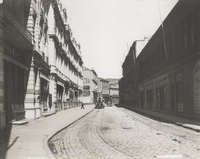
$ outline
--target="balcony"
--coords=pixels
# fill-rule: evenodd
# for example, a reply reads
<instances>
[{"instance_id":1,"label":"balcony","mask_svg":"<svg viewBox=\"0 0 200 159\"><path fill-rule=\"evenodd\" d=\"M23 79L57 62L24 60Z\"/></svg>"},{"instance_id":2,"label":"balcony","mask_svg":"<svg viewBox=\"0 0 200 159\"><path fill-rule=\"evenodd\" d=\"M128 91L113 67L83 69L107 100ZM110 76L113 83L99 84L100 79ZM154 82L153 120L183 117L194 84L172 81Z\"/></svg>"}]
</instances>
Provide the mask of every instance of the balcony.
<instances>
[{"instance_id":1,"label":"balcony","mask_svg":"<svg viewBox=\"0 0 200 159\"><path fill-rule=\"evenodd\" d=\"M45 54L46 53L42 52L42 57L41 55L42 60L45 60Z\"/></svg>"},{"instance_id":2,"label":"balcony","mask_svg":"<svg viewBox=\"0 0 200 159\"><path fill-rule=\"evenodd\" d=\"M96 85L98 83L96 78L92 78L92 80Z\"/></svg>"},{"instance_id":3,"label":"balcony","mask_svg":"<svg viewBox=\"0 0 200 159\"><path fill-rule=\"evenodd\" d=\"M49 64L49 59L46 55L46 63Z\"/></svg>"},{"instance_id":4,"label":"balcony","mask_svg":"<svg viewBox=\"0 0 200 159\"><path fill-rule=\"evenodd\" d=\"M41 59L48 64L49 64L49 59L46 55L45 57L45 53L43 51L41 54Z\"/></svg>"}]
</instances>

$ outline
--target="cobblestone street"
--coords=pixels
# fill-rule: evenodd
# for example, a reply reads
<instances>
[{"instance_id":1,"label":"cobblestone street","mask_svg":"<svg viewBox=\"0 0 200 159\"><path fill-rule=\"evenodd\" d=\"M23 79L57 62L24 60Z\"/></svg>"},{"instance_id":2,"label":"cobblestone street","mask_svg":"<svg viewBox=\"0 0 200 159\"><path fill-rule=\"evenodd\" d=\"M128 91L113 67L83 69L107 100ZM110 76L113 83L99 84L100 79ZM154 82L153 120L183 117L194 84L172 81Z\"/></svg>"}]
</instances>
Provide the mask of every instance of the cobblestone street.
<instances>
[{"instance_id":1,"label":"cobblestone street","mask_svg":"<svg viewBox=\"0 0 200 159\"><path fill-rule=\"evenodd\" d=\"M200 159L200 0L0 0L0 159L164 159Z\"/></svg>"},{"instance_id":2,"label":"cobblestone street","mask_svg":"<svg viewBox=\"0 0 200 159\"><path fill-rule=\"evenodd\" d=\"M68 127L68 128L60 132L51 139L49 143L50 148L57 158L84 158L82 159L91 158L106 158L110 159L113 158L117 159L128 158L142 159L159 158L185 158L187 159L200 157L200 133L172 124L151 119L122 108L112 107L107 107L104 109L96 109L86 116Z\"/></svg>"}]
</instances>

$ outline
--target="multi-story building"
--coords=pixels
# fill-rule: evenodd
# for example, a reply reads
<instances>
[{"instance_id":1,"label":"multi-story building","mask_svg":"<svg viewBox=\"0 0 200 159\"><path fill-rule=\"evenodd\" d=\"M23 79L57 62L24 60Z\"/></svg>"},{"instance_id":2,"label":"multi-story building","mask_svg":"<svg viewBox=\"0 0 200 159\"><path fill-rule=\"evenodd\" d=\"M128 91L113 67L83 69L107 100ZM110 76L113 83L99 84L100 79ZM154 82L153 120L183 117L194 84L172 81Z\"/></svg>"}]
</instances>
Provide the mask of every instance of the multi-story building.
<instances>
[{"instance_id":1,"label":"multi-story building","mask_svg":"<svg viewBox=\"0 0 200 159\"><path fill-rule=\"evenodd\" d=\"M49 8L48 20L49 28L49 45L50 54L49 58L50 70L50 95L51 99L50 102L52 106L51 111L57 110L61 110L66 107L71 103L77 104L81 99L82 93L82 87L83 83L82 76L82 66L83 62L81 57L80 46L75 40L72 35L71 29L67 23L67 18L66 9L62 8L62 4L58 1L54 0L51 4Z\"/></svg>"},{"instance_id":2,"label":"multi-story building","mask_svg":"<svg viewBox=\"0 0 200 159\"><path fill-rule=\"evenodd\" d=\"M83 67L83 103L94 103L96 102L98 87L98 83L97 74L93 69L89 69L85 67Z\"/></svg>"},{"instance_id":3,"label":"multi-story building","mask_svg":"<svg viewBox=\"0 0 200 159\"><path fill-rule=\"evenodd\" d=\"M32 0L30 1L24 1L24 6L25 4L26 8L24 8L24 13L26 13L27 23L26 27L30 32L32 36L32 42L33 46L29 75L25 98L25 109L26 113L25 114L26 119L36 119L40 117L41 117L42 113L47 111L49 105L48 101L49 89L49 75L50 71L49 62L49 54L48 44L49 46L48 30L49 26L48 21L48 10L51 3L51 1L45 0L40 0L36 1Z\"/></svg>"},{"instance_id":4,"label":"multi-story building","mask_svg":"<svg viewBox=\"0 0 200 159\"><path fill-rule=\"evenodd\" d=\"M80 96L82 88L82 61L80 53L80 47L72 36L72 33L68 24L67 23L67 16L65 8L62 8L62 5L59 0L54 0L50 1L46 0L42 0L36 1L32 0L29 10L25 11L29 13L28 18L27 29L31 32L32 36L32 42L34 46L32 59L27 90L25 102L26 118L33 119L39 118L44 113L49 112L53 112L64 109L70 106L70 102L73 105L77 105L78 100L79 102L78 96Z\"/></svg>"},{"instance_id":5,"label":"multi-story building","mask_svg":"<svg viewBox=\"0 0 200 159\"><path fill-rule=\"evenodd\" d=\"M110 99L109 94L109 81L105 79L98 77L98 93L101 95L105 102L109 101L109 97Z\"/></svg>"},{"instance_id":6,"label":"multi-story building","mask_svg":"<svg viewBox=\"0 0 200 159\"><path fill-rule=\"evenodd\" d=\"M73 37L69 26L67 23L67 18L66 11L58 0L32 0L28 1L20 0L16 1L4 0L0 2L0 128L3 129L7 123L9 123L15 120L25 119L36 119L42 116L43 113L50 112L67 108L72 105L75 106L81 101L83 80L82 79L82 64L83 64L80 51L80 46Z\"/></svg>"},{"instance_id":7,"label":"multi-story building","mask_svg":"<svg viewBox=\"0 0 200 159\"><path fill-rule=\"evenodd\" d=\"M118 82L119 84L119 79L107 78L109 79L105 79L109 81L109 93L110 99L113 103L118 104L119 104L119 86Z\"/></svg>"},{"instance_id":8,"label":"multi-story building","mask_svg":"<svg viewBox=\"0 0 200 159\"><path fill-rule=\"evenodd\" d=\"M137 107L145 109L149 109L174 113L182 115L189 115L194 116L200 114L200 89L199 85L200 79L200 32L200 20L199 15L200 5L200 1L197 0L193 1L189 1L179 0L175 6L164 21L163 23L154 34L136 59L133 69L131 69L133 78L132 80L126 79L126 76L120 80L120 93L123 97L120 102L131 107ZM139 100L134 100L130 103L125 100L125 95L126 89L129 89L129 85L133 83L133 89L131 89L134 93L134 97Z\"/></svg>"},{"instance_id":9,"label":"multi-story building","mask_svg":"<svg viewBox=\"0 0 200 159\"><path fill-rule=\"evenodd\" d=\"M133 92L137 91L136 90L134 87L136 80L138 77L138 71L135 66L136 66L136 59L140 53L147 43L149 39L150 38L145 37L144 40L138 40L134 41L124 61L122 66L123 70L123 81L122 78L119 82L120 95L120 99L121 103L123 100L123 104L129 105L134 101L132 100L137 100L137 96L132 94L138 94Z\"/></svg>"},{"instance_id":10,"label":"multi-story building","mask_svg":"<svg viewBox=\"0 0 200 159\"><path fill-rule=\"evenodd\" d=\"M25 106L24 102L25 98L26 90L29 74L30 65L33 47L32 40L32 34L28 31L26 27L28 23L27 16L24 11L29 6L24 3L17 1L13 3L7 0L2 1L4 2L0 1L0 129L3 129L7 123L9 123L14 120L19 120L25 118Z\"/></svg>"}]
</instances>

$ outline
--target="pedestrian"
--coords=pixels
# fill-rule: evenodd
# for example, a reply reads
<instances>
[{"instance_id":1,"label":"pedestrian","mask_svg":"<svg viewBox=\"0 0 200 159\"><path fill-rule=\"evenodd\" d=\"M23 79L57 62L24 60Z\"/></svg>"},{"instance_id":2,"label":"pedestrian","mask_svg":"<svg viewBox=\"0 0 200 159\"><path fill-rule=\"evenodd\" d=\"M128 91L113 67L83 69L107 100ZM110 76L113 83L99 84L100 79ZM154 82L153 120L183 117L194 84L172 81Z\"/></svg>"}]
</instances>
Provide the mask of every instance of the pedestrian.
<instances>
[{"instance_id":1,"label":"pedestrian","mask_svg":"<svg viewBox=\"0 0 200 159\"><path fill-rule=\"evenodd\" d=\"M82 102L81 109L84 109L84 104Z\"/></svg>"}]
</instances>

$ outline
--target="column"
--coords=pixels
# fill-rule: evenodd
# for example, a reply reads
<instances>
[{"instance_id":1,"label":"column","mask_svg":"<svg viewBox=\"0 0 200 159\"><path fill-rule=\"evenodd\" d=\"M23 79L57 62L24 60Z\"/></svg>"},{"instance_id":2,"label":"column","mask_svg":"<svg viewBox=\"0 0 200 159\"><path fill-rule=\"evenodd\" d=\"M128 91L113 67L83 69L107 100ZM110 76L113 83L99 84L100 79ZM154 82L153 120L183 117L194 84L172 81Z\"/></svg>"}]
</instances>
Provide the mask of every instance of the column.
<instances>
[{"instance_id":1,"label":"column","mask_svg":"<svg viewBox=\"0 0 200 159\"><path fill-rule=\"evenodd\" d=\"M170 96L171 98L170 93L170 87L169 76L167 76L166 79L166 92L164 92L165 94L165 110L166 110L170 111L171 107L171 101Z\"/></svg>"},{"instance_id":2,"label":"column","mask_svg":"<svg viewBox=\"0 0 200 159\"><path fill-rule=\"evenodd\" d=\"M157 102L156 97L157 99L156 94L156 85L154 80L153 83L153 109L156 109Z\"/></svg>"},{"instance_id":3,"label":"column","mask_svg":"<svg viewBox=\"0 0 200 159\"><path fill-rule=\"evenodd\" d=\"M52 107L50 108L50 112L55 112L56 111L55 107L57 102L57 96L56 98L57 93L57 89L56 85L55 78L54 76L50 75L50 79L49 90L50 94L52 97Z\"/></svg>"},{"instance_id":4,"label":"column","mask_svg":"<svg viewBox=\"0 0 200 159\"><path fill-rule=\"evenodd\" d=\"M35 104L36 101L35 96L35 79L34 64L34 57L32 57L32 60L30 68L28 81L26 94L25 99L25 111L26 111L25 115L26 119L36 119Z\"/></svg>"},{"instance_id":5,"label":"column","mask_svg":"<svg viewBox=\"0 0 200 159\"><path fill-rule=\"evenodd\" d=\"M40 105L40 97L41 99L40 94L40 72L38 68L35 72L36 77L35 88L35 102L36 114L36 118L37 118L41 117L42 113L41 115L42 111L41 113L42 110L40 109L42 109Z\"/></svg>"}]
</instances>

